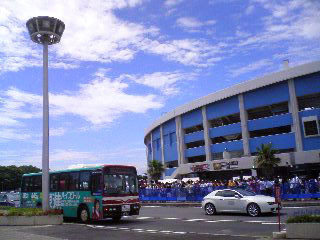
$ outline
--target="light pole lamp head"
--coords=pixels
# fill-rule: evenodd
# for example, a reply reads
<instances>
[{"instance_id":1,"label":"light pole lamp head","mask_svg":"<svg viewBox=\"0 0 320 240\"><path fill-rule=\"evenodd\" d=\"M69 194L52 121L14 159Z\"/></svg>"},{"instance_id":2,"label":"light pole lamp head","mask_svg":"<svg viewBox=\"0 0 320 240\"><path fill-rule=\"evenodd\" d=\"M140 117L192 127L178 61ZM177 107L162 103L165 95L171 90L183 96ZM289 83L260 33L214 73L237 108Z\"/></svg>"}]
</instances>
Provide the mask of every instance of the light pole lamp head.
<instances>
[{"instance_id":1,"label":"light pole lamp head","mask_svg":"<svg viewBox=\"0 0 320 240\"><path fill-rule=\"evenodd\" d=\"M40 44L46 43L49 45L51 45L59 42L63 33L65 28L65 24L60 20L56 18L45 16L38 16L40 17L35 17L28 20L26 24L26 26L30 35L32 41L37 43Z\"/></svg>"}]
</instances>

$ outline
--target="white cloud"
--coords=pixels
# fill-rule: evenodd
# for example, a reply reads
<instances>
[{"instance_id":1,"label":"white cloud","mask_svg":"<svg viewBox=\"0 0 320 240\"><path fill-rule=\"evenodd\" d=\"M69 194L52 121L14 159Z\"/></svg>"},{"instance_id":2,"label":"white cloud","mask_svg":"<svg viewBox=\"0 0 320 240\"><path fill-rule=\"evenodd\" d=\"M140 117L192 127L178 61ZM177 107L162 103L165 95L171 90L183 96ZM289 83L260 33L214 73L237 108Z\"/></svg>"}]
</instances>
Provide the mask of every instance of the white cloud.
<instances>
[{"instance_id":1,"label":"white cloud","mask_svg":"<svg viewBox=\"0 0 320 240\"><path fill-rule=\"evenodd\" d=\"M141 42L141 48L148 52L156 54L162 55L168 60L178 62L187 65L195 66L200 67L206 67L211 66L222 59L221 54L223 48L227 46L223 43L218 43L214 45L209 44L205 41L196 39L184 39L182 40L174 40L165 42L153 41L148 40Z\"/></svg>"},{"instance_id":2,"label":"white cloud","mask_svg":"<svg viewBox=\"0 0 320 240\"><path fill-rule=\"evenodd\" d=\"M3 0L0 9L0 39L0 72L13 71L18 71L27 67L42 66L42 60L41 47L30 40L24 23L31 17L47 15L57 17L65 22L66 28L60 43L50 47L50 67L57 68L70 69L78 67L81 61L89 61L106 63L117 61L129 61L133 59L137 52L147 49L152 49L146 52L163 56L167 54L160 51L153 51L155 42L158 45L166 45L170 44L172 48L178 48L176 51L180 50L177 42L185 41L194 42L192 39L187 39L167 41L163 41L165 36L159 36L159 29L154 26L147 26L140 23L135 23L123 20L116 16L114 10L138 6L143 0L112 0L108 1L98 0L93 1L79 0L71 0L67 1L59 0L54 0L50 2L50 8L48 8L46 1L38 0L34 0L32 4L26 1L8 0ZM216 22L212 20L203 22L190 18L180 18L179 23L186 27L192 27L188 30L197 30L192 26L209 26ZM206 53L199 48L188 51L185 55L186 49L182 53L187 59L186 61L178 60L178 62L187 65L195 65L188 60L195 55L202 55ZM166 1L165 5L169 7L175 6L182 1ZM199 56L202 65L208 64L206 56ZM177 61L172 57L164 58L171 61Z\"/></svg>"},{"instance_id":3,"label":"white cloud","mask_svg":"<svg viewBox=\"0 0 320 240\"><path fill-rule=\"evenodd\" d=\"M74 164L93 163L99 159L94 153L83 151L78 151L71 149L57 149L55 150L50 150L49 160L50 162L50 169L65 169L69 165ZM10 165L10 164L21 165L27 165L31 164L41 168L41 164L42 154L40 150L26 150L20 149L16 151L8 151L3 155L0 156L0 161L5 159L5 164Z\"/></svg>"},{"instance_id":4,"label":"white cloud","mask_svg":"<svg viewBox=\"0 0 320 240\"><path fill-rule=\"evenodd\" d=\"M156 89L162 92L163 94L168 95L174 95L180 92L180 90L178 86L177 87L177 83L194 79L195 75L194 73L184 73L177 71L173 72L155 72L150 74L138 75L121 75L119 79L128 79L140 84Z\"/></svg>"},{"instance_id":5,"label":"white cloud","mask_svg":"<svg viewBox=\"0 0 320 240\"><path fill-rule=\"evenodd\" d=\"M145 147L134 147L130 148L126 147L121 147L114 149L109 149L102 151L91 152L89 151L79 151L72 149L62 149L50 150L49 161L50 159L50 170L58 170L72 168L78 168L85 167L108 164L114 164L135 166L139 174L145 173L147 168L145 160ZM41 150L30 150L20 149L18 150L10 150L0 151L0 161L2 165L27 165L31 164L41 168Z\"/></svg>"},{"instance_id":6,"label":"white cloud","mask_svg":"<svg viewBox=\"0 0 320 240\"><path fill-rule=\"evenodd\" d=\"M192 32L196 32L199 31L200 28L204 26L211 26L215 24L217 22L214 20L203 21L203 22L198 20L198 19L191 17L181 17L176 20L176 24L180 27L184 29L186 31Z\"/></svg>"},{"instance_id":7,"label":"white cloud","mask_svg":"<svg viewBox=\"0 0 320 240\"><path fill-rule=\"evenodd\" d=\"M21 126L24 124L19 120L25 119L29 119L42 116L41 107L42 99L40 96L32 94L22 92L15 88L9 88L7 91L0 93L0 126Z\"/></svg>"},{"instance_id":8,"label":"white cloud","mask_svg":"<svg viewBox=\"0 0 320 240\"><path fill-rule=\"evenodd\" d=\"M94 125L102 126L112 122L125 113L144 113L151 109L157 109L162 107L163 103L157 99L156 95L138 95L128 94L125 92L129 85L118 80L113 80L105 76L105 71L101 68L95 75L93 80L86 84L81 84L78 91L55 94L49 94L50 104L50 112L51 116L59 116L67 114L72 114L82 118ZM15 88L11 88L1 94L0 105L0 112L4 118L0 122L7 125L17 125L21 119L26 119L37 118L42 117L42 96L35 94L25 92Z\"/></svg>"},{"instance_id":9,"label":"white cloud","mask_svg":"<svg viewBox=\"0 0 320 240\"><path fill-rule=\"evenodd\" d=\"M62 127L58 127L60 128L54 128L50 129L49 133L51 137L52 136L62 136L66 133L66 129Z\"/></svg>"},{"instance_id":10,"label":"white cloud","mask_svg":"<svg viewBox=\"0 0 320 240\"><path fill-rule=\"evenodd\" d=\"M68 166L67 168L70 169L76 169L88 167L93 167L101 165L97 163L98 164L85 164L79 163L81 164L73 164Z\"/></svg>"},{"instance_id":11,"label":"white cloud","mask_svg":"<svg viewBox=\"0 0 320 240\"><path fill-rule=\"evenodd\" d=\"M164 4L166 7L173 7L177 5L178 5L184 1L185 0L166 0Z\"/></svg>"},{"instance_id":12,"label":"white cloud","mask_svg":"<svg viewBox=\"0 0 320 240\"><path fill-rule=\"evenodd\" d=\"M252 4L248 6L245 11L245 14L249 15L250 14L253 12L255 7L254 8L254 4L253 6Z\"/></svg>"},{"instance_id":13,"label":"white cloud","mask_svg":"<svg viewBox=\"0 0 320 240\"><path fill-rule=\"evenodd\" d=\"M238 46L246 46L256 44L272 44L275 42L286 40L292 42L299 40L297 39L310 40L320 40L320 2L314 1L294 0L289 2L285 1L256 1L264 8L272 14L265 17L263 23L264 29L253 36L240 42Z\"/></svg>"},{"instance_id":14,"label":"white cloud","mask_svg":"<svg viewBox=\"0 0 320 240\"><path fill-rule=\"evenodd\" d=\"M22 132L15 129L7 128L0 128L0 140L4 141L13 140L26 140L31 138L32 137L31 135L26 133L22 133Z\"/></svg>"},{"instance_id":15,"label":"white cloud","mask_svg":"<svg viewBox=\"0 0 320 240\"><path fill-rule=\"evenodd\" d=\"M79 116L83 118L87 121L95 125L103 125L112 122L123 114L128 112L135 113L144 113L151 109L156 109L162 107L162 103L157 100L155 95L133 95L125 93L125 91L129 86L129 85L120 81L110 79L104 75L103 71L100 70L96 75L93 81L87 84L81 84L79 91L73 93L57 94L51 94L50 96L52 109L52 113L55 115L71 114Z\"/></svg>"},{"instance_id":16,"label":"white cloud","mask_svg":"<svg viewBox=\"0 0 320 240\"><path fill-rule=\"evenodd\" d=\"M260 69L264 67L267 67L272 65L272 61L271 61L267 59L263 59L258 61L247 65L243 67L235 68L231 69L230 72L233 77L236 77L243 74L254 71Z\"/></svg>"},{"instance_id":17,"label":"white cloud","mask_svg":"<svg viewBox=\"0 0 320 240\"><path fill-rule=\"evenodd\" d=\"M75 151L71 149L63 150L65 149L60 149L53 151L50 155L50 161L53 162L62 162L66 163L71 162L77 162L79 163L91 161L97 161L98 158L93 153L80 151Z\"/></svg>"},{"instance_id":18,"label":"white cloud","mask_svg":"<svg viewBox=\"0 0 320 240\"><path fill-rule=\"evenodd\" d=\"M2 0L0 8L0 56L3 56L0 63L1 71L16 71L28 66L37 66L41 65L41 52L38 46L30 40L26 30L25 23L30 17L47 15L57 17L64 21L66 25L66 29L63 35L60 43L50 48L51 56L53 57L52 66L67 68L73 68L78 65L71 63L62 63L61 60L77 61L81 60L88 61L110 62L111 61L126 61L132 59L136 51L133 45L147 34L156 31L155 27L149 28L142 25L128 22L121 20L114 15L113 10L123 8L134 7L142 3L142 0L113 0L105 1L101 0L91 1L81 1L75 0L65 1L59 0L51 1L49 9L46 1L38 0L34 0L31 5L28 1L22 1Z\"/></svg>"}]
</instances>

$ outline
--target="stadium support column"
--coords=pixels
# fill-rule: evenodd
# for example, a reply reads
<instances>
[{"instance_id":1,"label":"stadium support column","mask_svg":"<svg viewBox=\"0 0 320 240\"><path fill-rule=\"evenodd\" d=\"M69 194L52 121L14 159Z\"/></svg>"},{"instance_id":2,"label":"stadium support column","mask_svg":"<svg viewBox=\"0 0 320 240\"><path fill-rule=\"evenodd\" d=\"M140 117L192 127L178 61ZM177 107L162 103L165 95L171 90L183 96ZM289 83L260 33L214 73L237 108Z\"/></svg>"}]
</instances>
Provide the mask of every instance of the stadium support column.
<instances>
[{"instance_id":1,"label":"stadium support column","mask_svg":"<svg viewBox=\"0 0 320 240\"><path fill-rule=\"evenodd\" d=\"M163 131L163 125L161 125L160 128L160 134L161 150L161 161L163 165L164 167L165 165L164 150L164 146ZM165 171L162 176L163 179L165 179Z\"/></svg>"},{"instance_id":2,"label":"stadium support column","mask_svg":"<svg viewBox=\"0 0 320 240\"><path fill-rule=\"evenodd\" d=\"M249 135L247 123L247 113L244 107L244 99L242 94L239 94L238 96L239 104L240 116L241 124L242 136L243 146L244 156L250 156L251 154L249 146Z\"/></svg>"},{"instance_id":3,"label":"stadium support column","mask_svg":"<svg viewBox=\"0 0 320 240\"><path fill-rule=\"evenodd\" d=\"M178 155L178 161L179 165L182 164L186 163L185 156L185 149L184 136L184 132L181 125L181 116L177 116L175 119L176 125L177 145Z\"/></svg>"},{"instance_id":4,"label":"stadium support column","mask_svg":"<svg viewBox=\"0 0 320 240\"><path fill-rule=\"evenodd\" d=\"M299 113L297 100L295 88L294 81L293 79L289 79L288 82L289 91L290 99L289 108L292 115L293 123L292 128L293 126L293 131L295 132L296 150L297 151L303 151L302 139L300 122L299 119Z\"/></svg>"},{"instance_id":5,"label":"stadium support column","mask_svg":"<svg viewBox=\"0 0 320 240\"><path fill-rule=\"evenodd\" d=\"M205 144L206 160L207 162L212 161L211 146L211 141L209 131L209 126L206 111L206 106L203 106L202 109L203 126L204 130L204 138Z\"/></svg>"},{"instance_id":6,"label":"stadium support column","mask_svg":"<svg viewBox=\"0 0 320 240\"><path fill-rule=\"evenodd\" d=\"M151 148L151 160L154 160L154 152L153 139L152 130L150 133Z\"/></svg>"}]
</instances>

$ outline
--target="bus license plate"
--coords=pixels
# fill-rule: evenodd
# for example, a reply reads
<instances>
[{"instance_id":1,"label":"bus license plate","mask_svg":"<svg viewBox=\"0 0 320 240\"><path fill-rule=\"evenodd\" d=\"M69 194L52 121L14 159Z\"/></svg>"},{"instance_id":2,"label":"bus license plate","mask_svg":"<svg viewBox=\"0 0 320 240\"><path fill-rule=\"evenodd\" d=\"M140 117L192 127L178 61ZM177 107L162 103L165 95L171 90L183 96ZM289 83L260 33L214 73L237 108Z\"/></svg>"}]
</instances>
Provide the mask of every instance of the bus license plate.
<instances>
[{"instance_id":1,"label":"bus license plate","mask_svg":"<svg viewBox=\"0 0 320 240\"><path fill-rule=\"evenodd\" d=\"M130 210L130 205L122 205L122 212L129 212Z\"/></svg>"}]
</instances>

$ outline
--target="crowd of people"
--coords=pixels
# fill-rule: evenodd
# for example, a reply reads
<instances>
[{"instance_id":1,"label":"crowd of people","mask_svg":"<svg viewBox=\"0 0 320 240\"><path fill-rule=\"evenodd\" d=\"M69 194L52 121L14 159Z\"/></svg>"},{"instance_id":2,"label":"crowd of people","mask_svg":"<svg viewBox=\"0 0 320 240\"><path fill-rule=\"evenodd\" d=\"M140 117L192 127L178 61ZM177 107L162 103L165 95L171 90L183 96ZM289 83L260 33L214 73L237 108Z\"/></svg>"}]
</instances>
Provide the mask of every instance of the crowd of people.
<instances>
[{"instance_id":1,"label":"crowd of people","mask_svg":"<svg viewBox=\"0 0 320 240\"><path fill-rule=\"evenodd\" d=\"M274 184L280 184L283 194L299 194L318 193L320 190L320 178L304 177L300 177L296 176L288 179L279 179L277 178L273 180L264 178L252 177L245 179L231 179L223 181L221 180L214 180L210 181L206 180L190 180L185 181L181 180L167 181L154 181L140 180L139 185L140 189L152 190L163 189L186 189L190 191L195 190L199 188L208 188L208 191L212 191L216 189L227 188L240 188L248 190L259 194L272 195L274 188Z\"/></svg>"}]
</instances>

